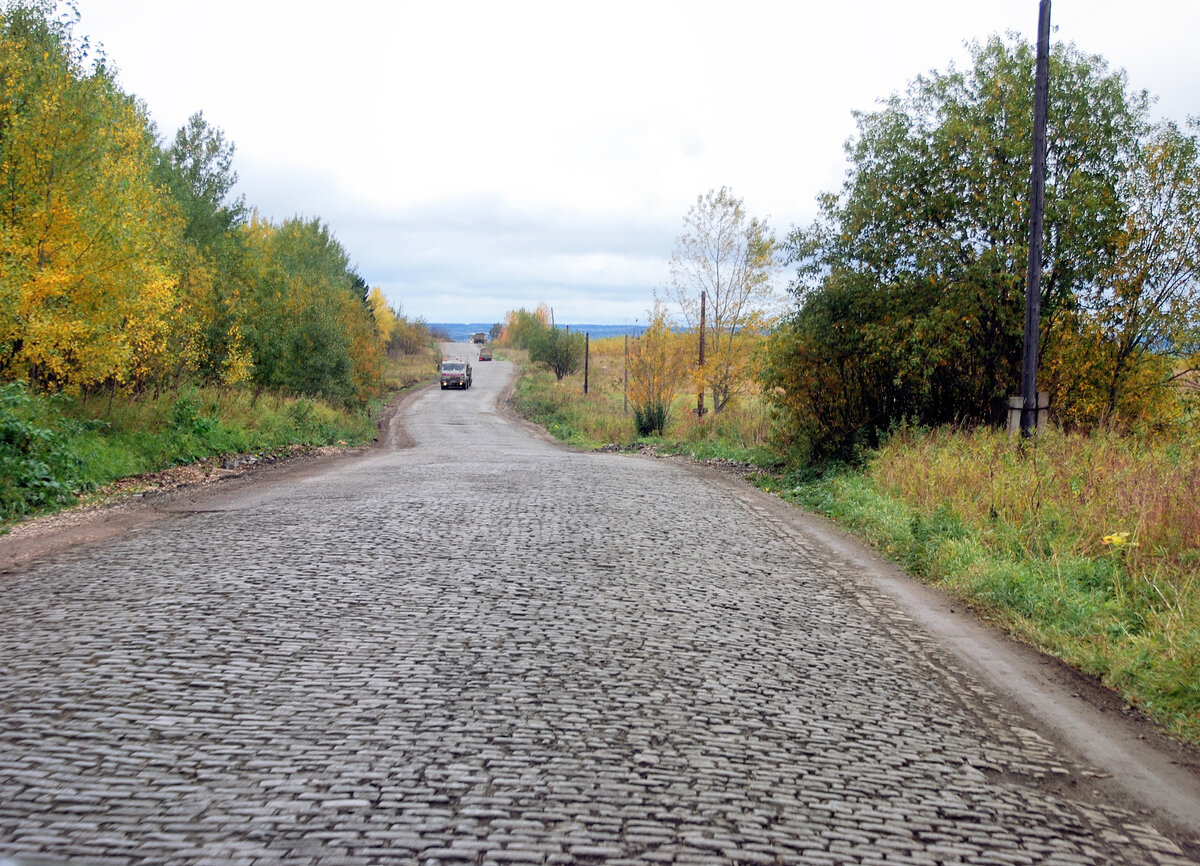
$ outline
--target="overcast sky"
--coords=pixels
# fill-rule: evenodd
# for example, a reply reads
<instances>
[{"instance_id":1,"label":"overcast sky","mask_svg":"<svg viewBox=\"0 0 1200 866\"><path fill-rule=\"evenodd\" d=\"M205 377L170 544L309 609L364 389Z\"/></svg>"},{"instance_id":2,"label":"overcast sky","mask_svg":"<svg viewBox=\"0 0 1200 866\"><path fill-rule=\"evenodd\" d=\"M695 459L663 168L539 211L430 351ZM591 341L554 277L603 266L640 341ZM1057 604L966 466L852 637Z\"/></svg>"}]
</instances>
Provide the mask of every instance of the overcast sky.
<instances>
[{"instance_id":1,"label":"overcast sky","mask_svg":"<svg viewBox=\"0 0 1200 866\"><path fill-rule=\"evenodd\" d=\"M966 62L964 43L1011 31L1035 41L1038 0L924 0L661 2L442 2L438 0L78 0L80 34L103 46L124 90L143 99L164 138L199 110L235 144L240 193L266 217L279 221L298 214L328 223L363 277L406 313L433 322L499 321L507 310L549 302L560 322L621 324L644 319L655 289L668 281L668 262L685 214L700 194L725 185L781 234L814 218L817 194L838 188L846 167L843 144L854 131L852 110L868 110L923 72ZM1200 112L1200 2L1193 0L1054 0L1055 41L1069 41L1127 71L1131 85L1159 96L1156 112L1180 122Z\"/></svg>"}]
</instances>

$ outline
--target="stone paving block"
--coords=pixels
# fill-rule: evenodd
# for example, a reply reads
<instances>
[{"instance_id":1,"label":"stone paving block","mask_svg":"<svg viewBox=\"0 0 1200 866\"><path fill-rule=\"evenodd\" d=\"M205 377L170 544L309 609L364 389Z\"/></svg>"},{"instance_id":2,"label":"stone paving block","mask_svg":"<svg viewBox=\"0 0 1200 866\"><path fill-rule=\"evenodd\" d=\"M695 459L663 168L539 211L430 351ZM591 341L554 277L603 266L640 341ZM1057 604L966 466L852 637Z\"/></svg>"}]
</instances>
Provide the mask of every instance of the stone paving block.
<instances>
[{"instance_id":1,"label":"stone paving block","mask_svg":"<svg viewBox=\"0 0 1200 866\"><path fill-rule=\"evenodd\" d=\"M0 592L0 698L10 712L0 730L0 857L88 858L110 862L347 864L523 862L764 863L1099 863L1176 866L1195 854L1145 816L1069 786L1091 770L1059 752L914 624L883 592L751 494L667 461L569 452L530 437L494 413L484 378L457 402L418 398L408 425L418 447L338 462L285 489L267 488L241 503L174 518L95 547L74 548L5 577ZM447 439L468 444L445 461ZM446 514L465 515L448 536Z\"/></svg>"}]
</instances>

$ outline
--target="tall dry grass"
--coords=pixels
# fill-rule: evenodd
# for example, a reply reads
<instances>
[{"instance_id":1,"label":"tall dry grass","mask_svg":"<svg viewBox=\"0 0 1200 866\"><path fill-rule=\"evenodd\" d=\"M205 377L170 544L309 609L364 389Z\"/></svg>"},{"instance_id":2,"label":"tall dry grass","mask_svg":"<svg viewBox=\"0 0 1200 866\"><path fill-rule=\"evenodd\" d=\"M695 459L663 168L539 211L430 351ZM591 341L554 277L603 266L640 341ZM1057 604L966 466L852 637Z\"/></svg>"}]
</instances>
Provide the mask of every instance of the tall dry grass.
<instances>
[{"instance_id":1,"label":"tall dry grass","mask_svg":"<svg viewBox=\"0 0 1200 866\"><path fill-rule=\"evenodd\" d=\"M698 458L727 458L763 464L773 463L770 414L752 382L746 382L741 394L720 413L709 412L701 419L696 416L697 388L686 373L674 386L667 426L662 437L639 437L635 428L633 412L634 387L626 385L626 341L622 336L591 340L587 373L588 395L583 395L584 373L582 369L558 382L551 376L525 365L515 395L518 410L561 439L579 447L594 448L610 444L628 445L637 442L650 442L667 451L692 454ZM696 350L694 335L672 334L674 349L683 359L680 365L686 368Z\"/></svg>"},{"instance_id":2,"label":"tall dry grass","mask_svg":"<svg viewBox=\"0 0 1200 866\"><path fill-rule=\"evenodd\" d=\"M990 429L959 431L945 428L926 432L904 432L892 438L870 464L868 475L885 491L926 510L947 505L969 524L992 534L1000 526L1012 527L1036 550L1049 533L1057 551L1087 556L1099 555L1118 547L1129 570L1147 575L1164 570L1185 573L1194 570L1200 559L1200 443L1192 439L1161 442L1103 432L1086 435L1047 431L1030 442Z\"/></svg>"},{"instance_id":3,"label":"tall dry grass","mask_svg":"<svg viewBox=\"0 0 1200 866\"><path fill-rule=\"evenodd\" d=\"M911 569L961 595L1022 638L1095 675L1171 729L1193 742L1200 742L1200 445L1195 438L1166 441L1104 433L1069 435L1051 429L1026 442L997 430L903 431L891 438L868 463L863 476L821 484L831 512L841 509L854 524Z\"/></svg>"}]
</instances>

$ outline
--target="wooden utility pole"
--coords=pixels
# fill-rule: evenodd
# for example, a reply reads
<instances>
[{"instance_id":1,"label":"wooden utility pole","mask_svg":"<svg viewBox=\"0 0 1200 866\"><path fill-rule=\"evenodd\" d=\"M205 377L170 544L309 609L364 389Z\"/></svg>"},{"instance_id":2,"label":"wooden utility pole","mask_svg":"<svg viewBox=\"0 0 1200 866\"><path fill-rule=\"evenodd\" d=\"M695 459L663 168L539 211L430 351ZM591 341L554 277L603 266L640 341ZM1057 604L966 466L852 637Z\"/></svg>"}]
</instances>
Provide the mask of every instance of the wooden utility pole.
<instances>
[{"instance_id":1,"label":"wooden utility pole","mask_svg":"<svg viewBox=\"0 0 1200 866\"><path fill-rule=\"evenodd\" d=\"M700 326L699 327L699 368L703 369L705 362L705 339L706 317L706 292L702 290L701 295ZM696 414L698 418L702 419L705 412L704 405L704 388L703 379L701 379L698 395Z\"/></svg>"},{"instance_id":2,"label":"wooden utility pole","mask_svg":"<svg viewBox=\"0 0 1200 866\"><path fill-rule=\"evenodd\" d=\"M590 333L585 331L585 372L583 393L587 396L589 389L589 371L590 349Z\"/></svg>"},{"instance_id":3,"label":"wooden utility pole","mask_svg":"<svg viewBox=\"0 0 1200 866\"><path fill-rule=\"evenodd\" d=\"M1036 431L1040 408L1037 387L1037 375L1042 265L1047 115L1049 76L1049 44L1051 0L1040 0L1035 85L1034 145L1031 176L1031 206L1028 265L1026 287L1026 309L1021 389L1022 400L1020 431L1023 437L1031 436Z\"/></svg>"},{"instance_id":4,"label":"wooden utility pole","mask_svg":"<svg viewBox=\"0 0 1200 866\"><path fill-rule=\"evenodd\" d=\"M629 349L629 336L627 333L624 338L624 374L623 397L623 414L628 414L628 371Z\"/></svg>"}]
</instances>

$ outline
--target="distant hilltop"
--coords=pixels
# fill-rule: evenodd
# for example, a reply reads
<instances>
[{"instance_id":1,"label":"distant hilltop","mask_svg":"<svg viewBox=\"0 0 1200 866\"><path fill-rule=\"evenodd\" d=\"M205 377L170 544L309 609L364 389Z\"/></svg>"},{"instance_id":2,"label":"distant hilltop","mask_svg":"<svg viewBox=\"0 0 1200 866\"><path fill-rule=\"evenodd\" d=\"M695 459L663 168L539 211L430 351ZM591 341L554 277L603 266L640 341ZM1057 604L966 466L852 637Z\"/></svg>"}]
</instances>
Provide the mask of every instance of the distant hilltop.
<instances>
[{"instance_id":1,"label":"distant hilltop","mask_svg":"<svg viewBox=\"0 0 1200 866\"><path fill-rule=\"evenodd\" d=\"M645 329L645 325L629 324L618 325L584 324L559 324L559 328L568 328L573 332L589 334L593 338L600 338L620 336L639 336ZM488 333L494 323L428 323L429 329L444 331L456 342L468 342L474 333L481 332Z\"/></svg>"}]
</instances>

